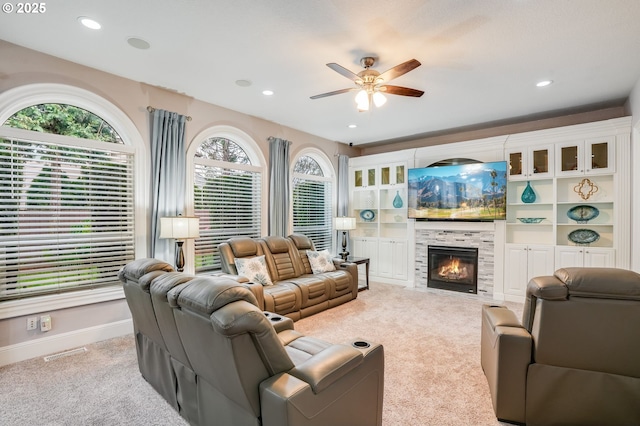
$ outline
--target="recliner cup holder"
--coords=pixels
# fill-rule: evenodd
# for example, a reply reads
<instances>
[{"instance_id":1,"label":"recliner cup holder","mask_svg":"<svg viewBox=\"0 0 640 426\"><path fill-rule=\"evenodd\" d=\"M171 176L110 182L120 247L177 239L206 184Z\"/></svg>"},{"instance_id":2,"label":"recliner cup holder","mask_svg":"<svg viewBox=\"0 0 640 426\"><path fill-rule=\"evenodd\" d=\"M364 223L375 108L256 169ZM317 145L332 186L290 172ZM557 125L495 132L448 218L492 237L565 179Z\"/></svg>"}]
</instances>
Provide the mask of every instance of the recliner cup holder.
<instances>
[{"instance_id":1,"label":"recliner cup holder","mask_svg":"<svg viewBox=\"0 0 640 426\"><path fill-rule=\"evenodd\" d=\"M370 347L370 345L368 342L362 341L356 341L352 343L353 346L357 348L362 349Z\"/></svg>"},{"instance_id":2,"label":"recliner cup holder","mask_svg":"<svg viewBox=\"0 0 640 426\"><path fill-rule=\"evenodd\" d=\"M263 312L266 317L270 320L275 322L280 321L284 318L283 317L272 313L270 312Z\"/></svg>"}]
</instances>

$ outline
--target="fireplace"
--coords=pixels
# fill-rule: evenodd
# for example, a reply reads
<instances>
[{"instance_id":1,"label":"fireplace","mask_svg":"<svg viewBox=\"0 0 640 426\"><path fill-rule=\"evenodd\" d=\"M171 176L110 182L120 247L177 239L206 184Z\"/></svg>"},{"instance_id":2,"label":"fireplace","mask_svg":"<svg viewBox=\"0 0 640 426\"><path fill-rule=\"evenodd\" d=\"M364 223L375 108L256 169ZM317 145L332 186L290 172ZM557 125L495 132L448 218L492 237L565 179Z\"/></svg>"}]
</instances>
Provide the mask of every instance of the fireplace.
<instances>
[{"instance_id":1,"label":"fireplace","mask_svg":"<svg viewBox=\"0 0 640 426\"><path fill-rule=\"evenodd\" d=\"M478 248L457 247L447 246L436 246L428 245L428 274L427 287L468 293L477 294L478 256Z\"/></svg>"}]
</instances>

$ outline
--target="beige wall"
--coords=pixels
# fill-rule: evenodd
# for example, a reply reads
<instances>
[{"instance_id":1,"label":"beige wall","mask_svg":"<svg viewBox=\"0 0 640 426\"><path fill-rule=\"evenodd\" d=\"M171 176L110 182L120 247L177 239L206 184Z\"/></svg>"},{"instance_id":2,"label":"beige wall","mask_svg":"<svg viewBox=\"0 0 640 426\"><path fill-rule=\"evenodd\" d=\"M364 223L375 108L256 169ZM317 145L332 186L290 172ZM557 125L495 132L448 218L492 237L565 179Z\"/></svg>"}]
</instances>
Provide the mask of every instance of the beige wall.
<instances>
[{"instance_id":1,"label":"beige wall","mask_svg":"<svg viewBox=\"0 0 640 426\"><path fill-rule=\"evenodd\" d=\"M197 134L210 127L218 125L232 126L241 130L253 138L267 160L269 149L267 139L272 136L292 141L291 153L292 158L302 149L315 148L325 153L337 171L337 154L358 155L358 150L351 148L347 145L324 139L271 122L206 103L185 95L116 76L5 42L0 39L0 93L16 87L37 83L53 83L69 85L87 90L107 100L125 113L133 123L147 145L149 140L149 127L147 105L193 117L186 125L186 139L189 144ZM61 334L72 334L86 327L98 327L102 324L116 323L131 318L124 300L114 301L53 311L42 311L52 316L53 330L45 333L38 331L26 331L26 316L0 320L0 351L9 347L35 341L44 337L48 339Z\"/></svg>"}]
</instances>

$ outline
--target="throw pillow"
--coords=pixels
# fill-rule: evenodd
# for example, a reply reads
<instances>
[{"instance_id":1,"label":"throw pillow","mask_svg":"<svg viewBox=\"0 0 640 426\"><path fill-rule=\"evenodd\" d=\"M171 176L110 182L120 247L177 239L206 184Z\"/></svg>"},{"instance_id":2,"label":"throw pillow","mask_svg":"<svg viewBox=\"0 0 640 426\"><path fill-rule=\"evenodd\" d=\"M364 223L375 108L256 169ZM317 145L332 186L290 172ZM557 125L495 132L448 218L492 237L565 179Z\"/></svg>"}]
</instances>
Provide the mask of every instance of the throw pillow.
<instances>
[{"instance_id":1,"label":"throw pillow","mask_svg":"<svg viewBox=\"0 0 640 426\"><path fill-rule=\"evenodd\" d=\"M319 252L315 251L308 250L306 251L313 273L317 274L325 272L335 271L336 269L331 256L328 250L324 250Z\"/></svg>"},{"instance_id":2,"label":"throw pillow","mask_svg":"<svg viewBox=\"0 0 640 426\"><path fill-rule=\"evenodd\" d=\"M274 285L269 275L264 255L252 258L244 259L235 258L234 262L238 271L238 274L247 278L251 282L259 283L266 286Z\"/></svg>"}]
</instances>

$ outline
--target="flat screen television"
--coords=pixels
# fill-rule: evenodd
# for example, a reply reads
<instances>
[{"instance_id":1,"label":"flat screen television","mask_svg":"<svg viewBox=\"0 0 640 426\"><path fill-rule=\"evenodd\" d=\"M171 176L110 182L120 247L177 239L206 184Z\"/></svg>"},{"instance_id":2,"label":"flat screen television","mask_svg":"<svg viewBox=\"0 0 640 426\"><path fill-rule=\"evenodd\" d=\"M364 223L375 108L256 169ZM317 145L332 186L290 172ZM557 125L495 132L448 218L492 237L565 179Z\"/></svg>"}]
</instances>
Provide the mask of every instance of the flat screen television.
<instances>
[{"instance_id":1,"label":"flat screen television","mask_svg":"<svg viewBox=\"0 0 640 426\"><path fill-rule=\"evenodd\" d=\"M420 220L443 221L484 221L505 220L506 214L507 161L478 163L436 166L408 169L408 217Z\"/></svg>"}]
</instances>

